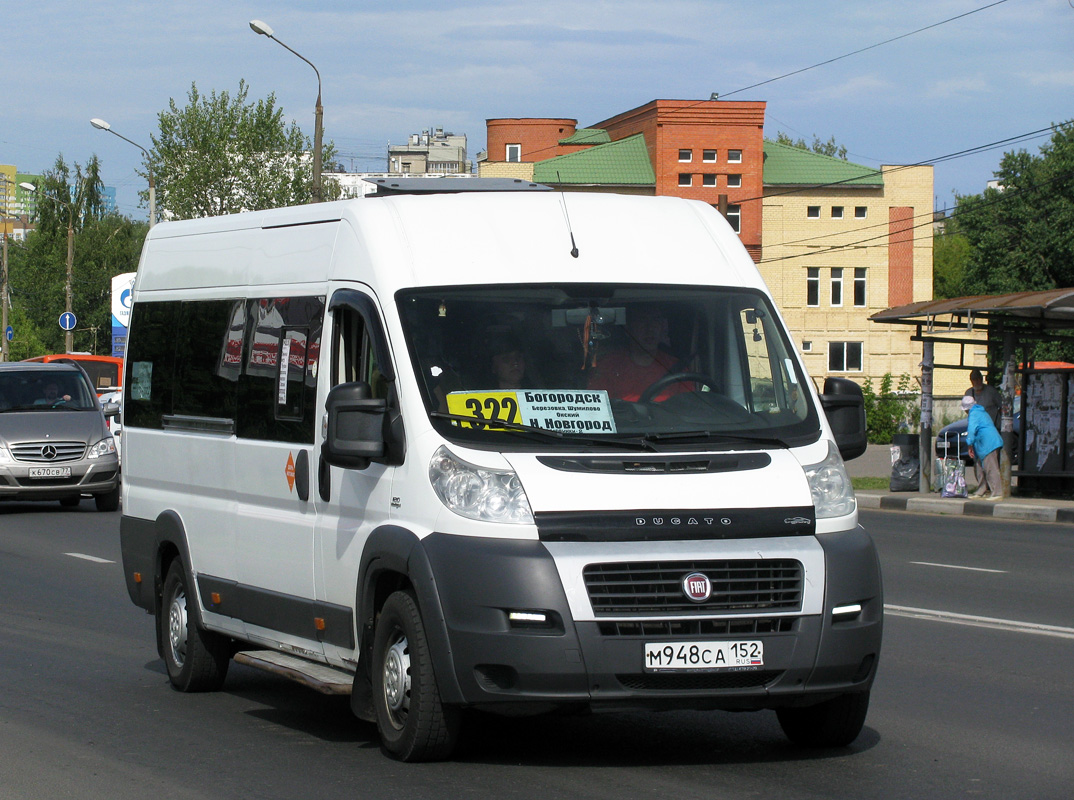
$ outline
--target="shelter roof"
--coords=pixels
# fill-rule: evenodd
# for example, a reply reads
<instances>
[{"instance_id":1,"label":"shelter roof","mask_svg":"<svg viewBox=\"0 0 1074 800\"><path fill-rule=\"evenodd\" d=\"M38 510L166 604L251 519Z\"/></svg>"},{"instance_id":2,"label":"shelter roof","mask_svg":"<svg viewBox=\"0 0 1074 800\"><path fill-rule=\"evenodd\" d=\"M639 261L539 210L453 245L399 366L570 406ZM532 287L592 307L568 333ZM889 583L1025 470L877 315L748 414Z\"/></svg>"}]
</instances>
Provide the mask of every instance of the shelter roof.
<instances>
[{"instance_id":1,"label":"shelter roof","mask_svg":"<svg viewBox=\"0 0 1074 800\"><path fill-rule=\"evenodd\" d=\"M890 308L872 315L870 319L876 322L896 324L920 324L923 319L945 317L1005 318L1029 321L1037 320L1043 322L1066 322L1071 324L1063 327L1074 327L1074 288L1061 288L1043 291L1023 292L1000 295L979 295L918 302L902 306Z\"/></svg>"}]
</instances>

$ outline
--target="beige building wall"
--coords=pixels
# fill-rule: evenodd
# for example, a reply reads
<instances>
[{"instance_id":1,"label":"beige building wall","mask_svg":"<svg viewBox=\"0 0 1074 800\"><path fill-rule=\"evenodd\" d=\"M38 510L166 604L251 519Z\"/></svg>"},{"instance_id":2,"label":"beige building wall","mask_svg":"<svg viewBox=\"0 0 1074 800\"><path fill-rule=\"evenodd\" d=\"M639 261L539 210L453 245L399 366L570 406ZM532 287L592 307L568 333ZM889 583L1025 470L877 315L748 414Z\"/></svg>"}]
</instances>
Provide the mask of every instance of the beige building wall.
<instances>
[{"instance_id":1,"label":"beige building wall","mask_svg":"<svg viewBox=\"0 0 1074 800\"><path fill-rule=\"evenodd\" d=\"M922 343L910 341L916 327L871 323L869 316L894 305L932 299L933 266L932 227L933 201L933 171L931 166L884 166L882 187L837 186L821 188L766 187L763 211L761 272L782 310L811 375L821 384L828 375L847 377L863 384L869 378L876 389L887 372L897 381L904 374L911 376L913 392L919 390ZM912 236L912 271L903 277L910 281L912 297L893 302L890 290L892 209L909 209L906 236ZM934 395L961 395L969 383L965 371L941 370L934 374ZM829 351L855 347L860 342L862 353L861 368L829 369ZM936 345L935 361L942 363L959 363L958 346ZM855 278L865 276L865 304L855 304ZM816 269L816 305L808 303L809 268ZM832 302L832 284L841 269L841 302ZM819 214L810 217L809 207L819 207ZM976 350L966 347L967 363ZM842 209L842 217L833 215L833 209Z\"/></svg>"},{"instance_id":2,"label":"beige building wall","mask_svg":"<svg viewBox=\"0 0 1074 800\"><path fill-rule=\"evenodd\" d=\"M506 178L532 181L534 172L534 162L505 162L483 161L478 164L478 177L483 178Z\"/></svg>"}]
</instances>

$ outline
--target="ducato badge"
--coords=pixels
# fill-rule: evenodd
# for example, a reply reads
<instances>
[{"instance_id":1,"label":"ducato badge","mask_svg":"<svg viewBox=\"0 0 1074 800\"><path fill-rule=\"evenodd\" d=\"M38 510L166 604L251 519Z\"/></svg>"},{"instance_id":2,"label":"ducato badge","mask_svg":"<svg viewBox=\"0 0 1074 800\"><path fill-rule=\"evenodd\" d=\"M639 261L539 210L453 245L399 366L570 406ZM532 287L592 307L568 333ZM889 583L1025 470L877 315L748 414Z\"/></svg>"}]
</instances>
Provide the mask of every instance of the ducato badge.
<instances>
[{"instance_id":1,"label":"ducato badge","mask_svg":"<svg viewBox=\"0 0 1074 800\"><path fill-rule=\"evenodd\" d=\"M711 597L712 591L712 585L710 579L704 574L695 572L688 575L683 579L682 584L683 591L687 598L693 602L698 603L703 603Z\"/></svg>"}]
</instances>

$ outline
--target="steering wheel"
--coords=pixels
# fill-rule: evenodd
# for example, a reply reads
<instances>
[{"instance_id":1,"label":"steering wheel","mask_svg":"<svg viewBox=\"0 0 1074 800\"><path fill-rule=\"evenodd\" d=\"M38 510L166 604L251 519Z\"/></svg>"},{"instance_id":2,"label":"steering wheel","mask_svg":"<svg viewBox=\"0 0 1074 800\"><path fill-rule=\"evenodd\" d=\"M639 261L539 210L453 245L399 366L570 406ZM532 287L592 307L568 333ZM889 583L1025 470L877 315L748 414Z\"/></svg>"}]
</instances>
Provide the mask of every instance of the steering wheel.
<instances>
[{"instance_id":1,"label":"steering wheel","mask_svg":"<svg viewBox=\"0 0 1074 800\"><path fill-rule=\"evenodd\" d=\"M673 384L681 382L692 382L707 386L715 391L716 385L712 378L700 372L670 372L654 382L640 394L638 402L643 403L649 402L664 389Z\"/></svg>"}]
</instances>

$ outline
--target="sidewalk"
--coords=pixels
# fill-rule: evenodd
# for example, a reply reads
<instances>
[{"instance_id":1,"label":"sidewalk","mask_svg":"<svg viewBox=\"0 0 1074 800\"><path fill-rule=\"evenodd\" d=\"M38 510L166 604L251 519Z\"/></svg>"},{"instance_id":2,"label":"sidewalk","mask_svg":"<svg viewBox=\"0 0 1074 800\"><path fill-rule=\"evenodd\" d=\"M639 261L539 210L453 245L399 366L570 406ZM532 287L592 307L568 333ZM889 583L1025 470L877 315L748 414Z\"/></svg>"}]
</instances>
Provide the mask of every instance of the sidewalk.
<instances>
[{"instance_id":1,"label":"sidewalk","mask_svg":"<svg viewBox=\"0 0 1074 800\"><path fill-rule=\"evenodd\" d=\"M936 493L923 494L918 492L891 492L883 490L855 490L859 508L905 511L946 515L959 515L1065 523L1074 523L1074 500L1051 498L1012 497L997 501L945 498ZM867 452L862 456L846 463L847 469L852 479L862 477L889 478L891 470L890 445L869 445Z\"/></svg>"}]
</instances>

